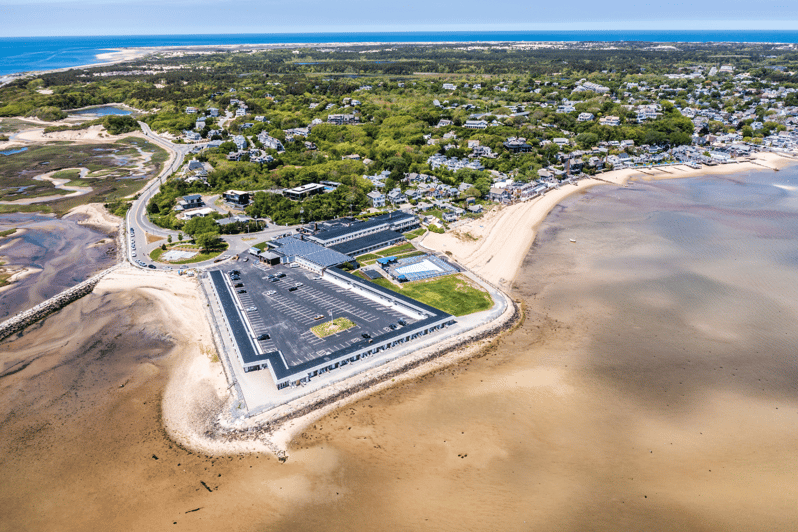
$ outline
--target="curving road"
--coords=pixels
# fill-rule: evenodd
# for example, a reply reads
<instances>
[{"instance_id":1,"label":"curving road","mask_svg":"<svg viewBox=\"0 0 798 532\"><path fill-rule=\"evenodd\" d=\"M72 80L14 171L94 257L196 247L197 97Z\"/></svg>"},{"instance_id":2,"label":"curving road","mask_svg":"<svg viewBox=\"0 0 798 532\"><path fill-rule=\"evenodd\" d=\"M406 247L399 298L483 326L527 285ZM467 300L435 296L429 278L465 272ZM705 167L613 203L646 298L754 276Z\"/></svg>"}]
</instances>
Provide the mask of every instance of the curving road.
<instances>
[{"instance_id":1,"label":"curving road","mask_svg":"<svg viewBox=\"0 0 798 532\"><path fill-rule=\"evenodd\" d=\"M142 260L147 268L151 265L158 266L149 259L150 252L166 241L164 239L147 244L146 233L167 239L170 234L175 242L179 231L165 229L157 226L150 221L147 215L146 206L150 199L155 195L166 178L180 168L186 156L194 146L189 144L176 144L162 138L152 131L146 123L138 122L146 139L163 148L170 154L170 158L158 176L153 179L141 190L137 199L133 201L132 206L126 217L127 230L126 257L131 264L137 267L143 267L135 261ZM296 226L273 226L259 232L221 236L229 245L226 255L230 256L245 252L253 245L267 238L281 234L294 232ZM200 263L190 264L193 269L215 264L213 260ZM160 269L171 269L171 267L161 265ZM132 227L134 233L129 232Z\"/></svg>"}]
</instances>

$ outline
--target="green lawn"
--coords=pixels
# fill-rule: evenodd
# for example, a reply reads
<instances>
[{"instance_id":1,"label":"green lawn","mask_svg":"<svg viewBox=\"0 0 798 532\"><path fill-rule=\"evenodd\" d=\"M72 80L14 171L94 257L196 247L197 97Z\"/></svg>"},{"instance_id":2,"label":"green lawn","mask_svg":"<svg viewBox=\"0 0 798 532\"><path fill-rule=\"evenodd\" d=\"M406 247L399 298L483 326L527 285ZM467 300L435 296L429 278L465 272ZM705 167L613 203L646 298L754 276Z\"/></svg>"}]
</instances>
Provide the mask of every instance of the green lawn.
<instances>
[{"instance_id":1,"label":"green lawn","mask_svg":"<svg viewBox=\"0 0 798 532\"><path fill-rule=\"evenodd\" d=\"M461 275L452 275L444 277L404 284L400 287L385 279L379 279L371 281L379 285L424 303L455 316L461 316L489 309L493 304L491 296L485 291L480 288L475 287L469 279ZM360 277L365 278L361 273Z\"/></svg>"},{"instance_id":2,"label":"green lawn","mask_svg":"<svg viewBox=\"0 0 798 532\"><path fill-rule=\"evenodd\" d=\"M317 337L322 338L335 334L354 327L355 325L352 321L343 317L341 317L315 326L310 329Z\"/></svg>"},{"instance_id":3,"label":"green lawn","mask_svg":"<svg viewBox=\"0 0 798 532\"><path fill-rule=\"evenodd\" d=\"M162 254L170 249L169 245L166 251L159 247L154 250L150 253L150 257L152 260L168 264L181 265L202 262L216 257L225 251L229 245L225 242L223 247L212 250L199 253L193 257L184 260L172 262L159 260ZM173 245L175 247L191 247L193 246L181 245L178 243Z\"/></svg>"},{"instance_id":4,"label":"green lawn","mask_svg":"<svg viewBox=\"0 0 798 532\"><path fill-rule=\"evenodd\" d=\"M424 228L419 228L410 232L404 233L404 236L409 240L411 240L418 237L422 235L427 230Z\"/></svg>"}]
</instances>

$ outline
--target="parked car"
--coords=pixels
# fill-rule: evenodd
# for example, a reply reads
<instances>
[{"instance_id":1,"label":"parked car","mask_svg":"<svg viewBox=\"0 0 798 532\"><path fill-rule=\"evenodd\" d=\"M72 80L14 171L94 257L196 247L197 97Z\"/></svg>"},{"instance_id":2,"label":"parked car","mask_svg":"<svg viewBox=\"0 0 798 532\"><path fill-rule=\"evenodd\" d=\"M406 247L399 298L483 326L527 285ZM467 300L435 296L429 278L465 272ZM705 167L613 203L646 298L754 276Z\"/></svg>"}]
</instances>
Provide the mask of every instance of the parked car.
<instances>
[{"instance_id":1,"label":"parked car","mask_svg":"<svg viewBox=\"0 0 798 532\"><path fill-rule=\"evenodd\" d=\"M294 291L298 290L298 287L294 286L288 288L288 291Z\"/></svg>"},{"instance_id":2,"label":"parked car","mask_svg":"<svg viewBox=\"0 0 798 532\"><path fill-rule=\"evenodd\" d=\"M266 292L266 295L272 295L276 294L276 291L272 290L270 290Z\"/></svg>"},{"instance_id":3,"label":"parked car","mask_svg":"<svg viewBox=\"0 0 798 532\"><path fill-rule=\"evenodd\" d=\"M236 283L234 286L234 288L240 288L244 286L243 283Z\"/></svg>"},{"instance_id":4,"label":"parked car","mask_svg":"<svg viewBox=\"0 0 798 532\"><path fill-rule=\"evenodd\" d=\"M368 333L363 333L361 334L362 338L366 339L370 339L371 337L372 336Z\"/></svg>"},{"instance_id":5,"label":"parked car","mask_svg":"<svg viewBox=\"0 0 798 532\"><path fill-rule=\"evenodd\" d=\"M314 320L319 320L324 318L324 315L320 314L314 317Z\"/></svg>"},{"instance_id":6,"label":"parked car","mask_svg":"<svg viewBox=\"0 0 798 532\"><path fill-rule=\"evenodd\" d=\"M156 269L156 266L152 265L154 264L149 264L147 267L151 269Z\"/></svg>"},{"instance_id":7,"label":"parked car","mask_svg":"<svg viewBox=\"0 0 798 532\"><path fill-rule=\"evenodd\" d=\"M257 338L258 341L268 340L270 339L270 335L268 333L264 333L260 335Z\"/></svg>"},{"instance_id":8,"label":"parked car","mask_svg":"<svg viewBox=\"0 0 798 532\"><path fill-rule=\"evenodd\" d=\"M240 294L246 293L248 292L244 289L241 289L236 292Z\"/></svg>"},{"instance_id":9,"label":"parked car","mask_svg":"<svg viewBox=\"0 0 798 532\"><path fill-rule=\"evenodd\" d=\"M257 310L257 307L252 306L245 309L248 312L252 312Z\"/></svg>"}]
</instances>

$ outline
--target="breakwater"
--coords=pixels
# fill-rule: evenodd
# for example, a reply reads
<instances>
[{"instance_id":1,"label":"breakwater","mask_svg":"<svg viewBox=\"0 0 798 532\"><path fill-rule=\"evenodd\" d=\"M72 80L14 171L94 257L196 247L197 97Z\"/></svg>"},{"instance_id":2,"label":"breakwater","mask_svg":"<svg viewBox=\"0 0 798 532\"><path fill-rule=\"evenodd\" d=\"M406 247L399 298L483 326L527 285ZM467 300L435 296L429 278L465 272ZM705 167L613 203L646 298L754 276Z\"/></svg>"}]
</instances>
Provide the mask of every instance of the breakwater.
<instances>
[{"instance_id":1,"label":"breakwater","mask_svg":"<svg viewBox=\"0 0 798 532\"><path fill-rule=\"evenodd\" d=\"M118 263L80 283L63 291L47 300L25 311L19 313L0 324L0 340L23 330L32 324L59 310L69 304L92 292L94 288L104 276L120 267L124 263Z\"/></svg>"}]
</instances>

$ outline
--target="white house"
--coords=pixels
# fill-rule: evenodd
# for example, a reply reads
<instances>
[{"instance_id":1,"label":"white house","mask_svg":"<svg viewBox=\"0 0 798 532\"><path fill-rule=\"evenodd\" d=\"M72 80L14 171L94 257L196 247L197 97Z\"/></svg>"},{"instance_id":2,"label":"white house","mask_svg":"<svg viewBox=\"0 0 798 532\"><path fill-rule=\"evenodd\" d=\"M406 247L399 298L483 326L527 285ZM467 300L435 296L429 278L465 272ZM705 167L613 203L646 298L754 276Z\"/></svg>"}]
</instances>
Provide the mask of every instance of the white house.
<instances>
[{"instance_id":1,"label":"white house","mask_svg":"<svg viewBox=\"0 0 798 532\"><path fill-rule=\"evenodd\" d=\"M372 191L366 195L374 208L381 208L385 206L385 196L381 193L377 191Z\"/></svg>"}]
</instances>

